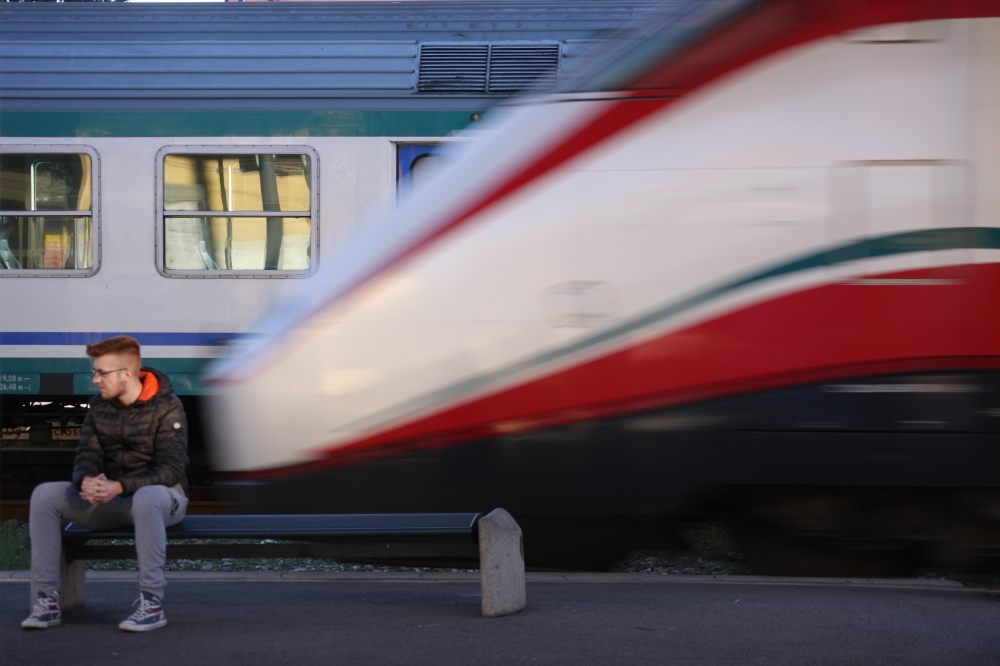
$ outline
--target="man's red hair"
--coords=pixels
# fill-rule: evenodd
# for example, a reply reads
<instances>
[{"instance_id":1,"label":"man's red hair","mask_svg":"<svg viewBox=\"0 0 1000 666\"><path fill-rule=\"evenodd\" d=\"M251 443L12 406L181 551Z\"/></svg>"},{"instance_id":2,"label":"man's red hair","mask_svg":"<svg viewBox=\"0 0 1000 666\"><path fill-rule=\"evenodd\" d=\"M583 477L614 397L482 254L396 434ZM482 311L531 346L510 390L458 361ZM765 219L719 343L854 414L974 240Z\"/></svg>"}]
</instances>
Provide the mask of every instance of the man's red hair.
<instances>
[{"instance_id":1,"label":"man's red hair","mask_svg":"<svg viewBox=\"0 0 1000 666\"><path fill-rule=\"evenodd\" d=\"M116 336L104 340L94 344L87 344L86 349L88 356L95 358L109 354L128 355L133 356L141 361L141 350L139 342L134 338L130 336Z\"/></svg>"}]
</instances>

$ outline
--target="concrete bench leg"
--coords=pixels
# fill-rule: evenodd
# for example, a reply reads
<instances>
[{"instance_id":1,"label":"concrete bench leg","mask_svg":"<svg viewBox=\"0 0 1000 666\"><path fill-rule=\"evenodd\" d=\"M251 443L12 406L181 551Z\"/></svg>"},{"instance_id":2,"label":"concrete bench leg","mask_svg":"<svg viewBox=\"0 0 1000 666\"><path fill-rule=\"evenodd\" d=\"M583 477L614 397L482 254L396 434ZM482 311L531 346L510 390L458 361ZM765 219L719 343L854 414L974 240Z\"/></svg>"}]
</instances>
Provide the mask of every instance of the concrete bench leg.
<instances>
[{"instance_id":1,"label":"concrete bench leg","mask_svg":"<svg viewBox=\"0 0 1000 666\"><path fill-rule=\"evenodd\" d=\"M497 617L515 613L526 608L525 570L522 531L510 514L503 509L496 509L480 520L478 525L480 557L482 604L482 616L487 617Z\"/></svg>"},{"instance_id":2,"label":"concrete bench leg","mask_svg":"<svg viewBox=\"0 0 1000 666\"><path fill-rule=\"evenodd\" d=\"M78 559L68 563L64 549L61 561L61 583L60 610L65 613L84 606L86 602L86 590L85 583L86 561Z\"/></svg>"},{"instance_id":3,"label":"concrete bench leg","mask_svg":"<svg viewBox=\"0 0 1000 666\"><path fill-rule=\"evenodd\" d=\"M66 613L84 606L86 601L85 577L86 567L86 560L67 561L65 548L62 550L60 568L61 572L60 611ZM29 608L33 608L37 598L37 590L33 581L30 587L30 597Z\"/></svg>"}]
</instances>

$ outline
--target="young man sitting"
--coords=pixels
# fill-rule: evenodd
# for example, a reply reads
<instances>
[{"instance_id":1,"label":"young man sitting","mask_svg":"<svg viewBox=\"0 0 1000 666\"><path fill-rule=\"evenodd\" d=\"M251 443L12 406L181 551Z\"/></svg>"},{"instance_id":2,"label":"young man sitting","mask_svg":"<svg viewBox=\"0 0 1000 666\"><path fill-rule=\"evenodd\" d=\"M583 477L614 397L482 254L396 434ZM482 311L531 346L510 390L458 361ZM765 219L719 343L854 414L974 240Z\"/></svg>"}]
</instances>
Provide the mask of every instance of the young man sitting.
<instances>
[{"instance_id":1,"label":"young man sitting","mask_svg":"<svg viewBox=\"0 0 1000 666\"><path fill-rule=\"evenodd\" d=\"M61 542L61 521L65 520L93 529L107 529L134 524L139 569L140 593L137 610L118 626L123 631L147 631L164 626L167 621L161 605L165 587L166 527L181 522L187 508L187 423L182 404L174 394L168 377L157 370L142 367L139 342L130 336L116 336L87 347L87 354L93 358L93 381L101 393L90 400L74 462L73 482L49 482L37 486L31 497L29 527L32 546L32 580L39 596L30 616L20 624L25 629L41 629L60 624L59 601Z\"/></svg>"}]
</instances>

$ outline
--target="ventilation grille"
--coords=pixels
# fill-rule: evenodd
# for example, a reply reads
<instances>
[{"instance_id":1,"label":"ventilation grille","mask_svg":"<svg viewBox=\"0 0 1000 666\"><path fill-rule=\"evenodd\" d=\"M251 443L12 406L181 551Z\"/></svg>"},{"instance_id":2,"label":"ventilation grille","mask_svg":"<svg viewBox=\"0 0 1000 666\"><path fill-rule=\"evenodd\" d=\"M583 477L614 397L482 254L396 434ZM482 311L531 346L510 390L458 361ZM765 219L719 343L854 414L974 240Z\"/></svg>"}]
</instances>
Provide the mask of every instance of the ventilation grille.
<instances>
[{"instance_id":1,"label":"ventilation grille","mask_svg":"<svg viewBox=\"0 0 1000 666\"><path fill-rule=\"evenodd\" d=\"M418 90L422 92L482 92L486 90L489 53L489 45L463 45L421 45Z\"/></svg>"},{"instance_id":2,"label":"ventilation grille","mask_svg":"<svg viewBox=\"0 0 1000 666\"><path fill-rule=\"evenodd\" d=\"M555 75L558 69L560 48L559 43L535 43L529 44L421 44L418 83L418 92L453 93L474 93L513 94L529 87L540 78Z\"/></svg>"}]
</instances>

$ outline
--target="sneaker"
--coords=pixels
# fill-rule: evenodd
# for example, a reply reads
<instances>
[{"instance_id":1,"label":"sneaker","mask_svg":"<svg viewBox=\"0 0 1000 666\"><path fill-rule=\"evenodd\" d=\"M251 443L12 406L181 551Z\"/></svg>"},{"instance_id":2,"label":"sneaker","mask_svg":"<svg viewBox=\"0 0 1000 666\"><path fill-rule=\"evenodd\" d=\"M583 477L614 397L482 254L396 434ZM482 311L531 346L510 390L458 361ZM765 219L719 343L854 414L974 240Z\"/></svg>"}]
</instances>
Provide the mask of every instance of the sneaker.
<instances>
[{"instance_id":1,"label":"sneaker","mask_svg":"<svg viewBox=\"0 0 1000 666\"><path fill-rule=\"evenodd\" d=\"M36 603L30 615L21 623L21 627L27 629L43 629L60 624L61 620L61 613L59 605L59 591L54 591L47 593L39 591Z\"/></svg>"},{"instance_id":2,"label":"sneaker","mask_svg":"<svg viewBox=\"0 0 1000 666\"><path fill-rule=\"evenodd\" d=\"M146 591L141 591L139 599L135 602L138 606L137 610L128 618L118 625L120 630L133 632L141 632L153 630L166 625L167 620L163 611L160 598Z\"/></svg>"}]
</instances>

